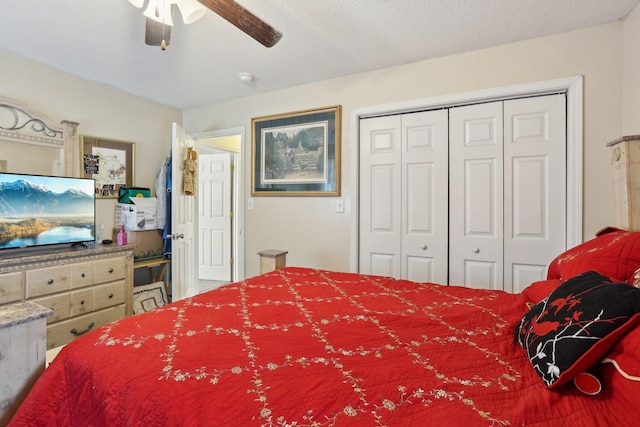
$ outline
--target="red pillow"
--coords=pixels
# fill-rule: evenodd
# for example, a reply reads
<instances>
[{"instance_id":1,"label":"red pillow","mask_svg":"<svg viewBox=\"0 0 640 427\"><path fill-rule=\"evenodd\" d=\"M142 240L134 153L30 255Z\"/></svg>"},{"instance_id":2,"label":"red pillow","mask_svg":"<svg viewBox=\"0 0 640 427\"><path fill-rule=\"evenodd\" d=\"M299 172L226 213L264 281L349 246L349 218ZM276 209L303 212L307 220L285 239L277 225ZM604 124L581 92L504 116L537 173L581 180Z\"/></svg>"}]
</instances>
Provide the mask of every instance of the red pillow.
<instances>
[{"instance_id":1,"label":"red pillow","mask_svg":"<svg viewBox=\"0 0 640 427\"><path fill-rule=\"evenodd\" d=\"M522 292L527 300L528 301L536 304L544 299L562 283L562 281L558 279L549 279L551 280L538 281L531 284L525 288Z\"/></svg>"},{"instance_id":2,"label":"red pillow","mask_svg":"<svg viewBox=\"0 0 640 427\"><path fill-rule=\"evenodd\" d=\"M547 279L567 279L588 271L596 271L616 281L627 281L640 266L640 233L614 229L614 231L608 232L568 250L557 257L551 262L548 270Z\"/></svg>"},{"instance_id":3,"label":"red pillow","mask_svg":"<svg viewBox=\"0 0 640 427\"><path fill-rule=\"evenodd\" d=\"M605 356L602 361L604 363L610 363L614 365L616 369L623 377L632 381L640 381L640 328L636 327L628 333L621 339L615 345Z\"/></svg>"}]
</instances>

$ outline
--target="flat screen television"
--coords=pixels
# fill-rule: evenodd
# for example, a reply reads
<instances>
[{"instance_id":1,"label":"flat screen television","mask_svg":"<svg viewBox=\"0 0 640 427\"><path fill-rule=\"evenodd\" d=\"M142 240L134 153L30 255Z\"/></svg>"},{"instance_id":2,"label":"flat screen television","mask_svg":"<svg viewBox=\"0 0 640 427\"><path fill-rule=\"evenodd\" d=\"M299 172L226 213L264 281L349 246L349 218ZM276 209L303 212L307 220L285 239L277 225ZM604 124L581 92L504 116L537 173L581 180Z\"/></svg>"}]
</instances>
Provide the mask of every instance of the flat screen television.
<instances>
[{"instance_id":1,"label":"flat screen television","mask_svg":"<svg viewBox=\"0 0 640 427\"><path fill-rule=\"evenodd\" d=\"M7 173L1 172L0 177L0 249L23 248L69 244L86 244L95 241L95 187L93 179Z\"/></svg>"}]
</instances>

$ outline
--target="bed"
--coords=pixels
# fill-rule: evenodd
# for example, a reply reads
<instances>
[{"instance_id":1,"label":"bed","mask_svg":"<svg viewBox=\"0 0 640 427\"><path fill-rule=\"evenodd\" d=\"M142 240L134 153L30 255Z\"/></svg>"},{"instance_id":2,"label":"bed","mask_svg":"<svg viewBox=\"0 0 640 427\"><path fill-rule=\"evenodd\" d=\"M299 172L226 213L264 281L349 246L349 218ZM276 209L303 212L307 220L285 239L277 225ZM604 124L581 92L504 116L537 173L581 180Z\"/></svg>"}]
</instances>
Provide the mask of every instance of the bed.
<instances>
[{"instance_id":1,"label":"bed","mask_svg":"<svg viewBox=\"0 0 640 427\"><path fill-rule=\"evenodd\" d=\"M640 289L633 286L635 272L640 266L640 234L614 229L560 255L549 266L548 279L534 283L518 294L398 280L384 277L293 267L287 267L114 322L67 345L45 371L9 425L13 426L456 426L631 426L640 416L640 330L636 326L640 309ZM576 386L573 378L591 373L601 391ZM566 367L561 351L574 354ZM592 315L594 298L599 313Z\"/></svg>"}]
</instances>

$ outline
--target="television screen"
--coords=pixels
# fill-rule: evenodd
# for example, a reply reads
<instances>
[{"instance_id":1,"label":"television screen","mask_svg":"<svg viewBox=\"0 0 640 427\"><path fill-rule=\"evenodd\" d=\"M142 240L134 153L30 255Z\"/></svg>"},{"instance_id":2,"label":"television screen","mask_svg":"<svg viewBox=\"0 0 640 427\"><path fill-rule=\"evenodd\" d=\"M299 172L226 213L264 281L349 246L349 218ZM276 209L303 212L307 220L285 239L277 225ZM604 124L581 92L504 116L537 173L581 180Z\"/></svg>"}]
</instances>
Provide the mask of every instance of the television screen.
<instances>
[{"instance_id":1,"label":"television screen","mask_svg":"<svg viewBox=\"0 0 640 427\"><path fill-rule=\"evenodd\" d=\"M95 208L94 179L89 179L5 173L0 173L0 249L32 247L36 246L91 242L95 240Z\"/></svg>"}]
</instances>

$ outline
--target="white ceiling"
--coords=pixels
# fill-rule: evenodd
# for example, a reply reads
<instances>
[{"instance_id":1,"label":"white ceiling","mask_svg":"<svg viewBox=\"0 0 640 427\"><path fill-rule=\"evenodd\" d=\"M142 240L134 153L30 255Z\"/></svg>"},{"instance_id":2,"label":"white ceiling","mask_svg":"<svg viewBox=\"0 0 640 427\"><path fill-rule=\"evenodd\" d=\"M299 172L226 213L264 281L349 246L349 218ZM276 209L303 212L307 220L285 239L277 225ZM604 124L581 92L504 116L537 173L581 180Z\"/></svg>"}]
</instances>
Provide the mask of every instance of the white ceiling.
<instances>
[{"instance_id":1,"label":"white ceiling","mask_svg":"<svg viewBox=\"0 0 640 427\"><path fill-rule=\"evenodd\" d=\"M196 23L185 26L176 10L171 44L166 51L143 44L145 21L141 11L124 0L0 0L0 48L55 68L164 104L185 109L317 81L569 31L624 19L640 0L237 0L240 4L283 33L283 39L272 48L266 48L210 11ZM250 72L257 77L254 85L243 84L237 76L242 72Z\"/></svg>"}]
</instances>

